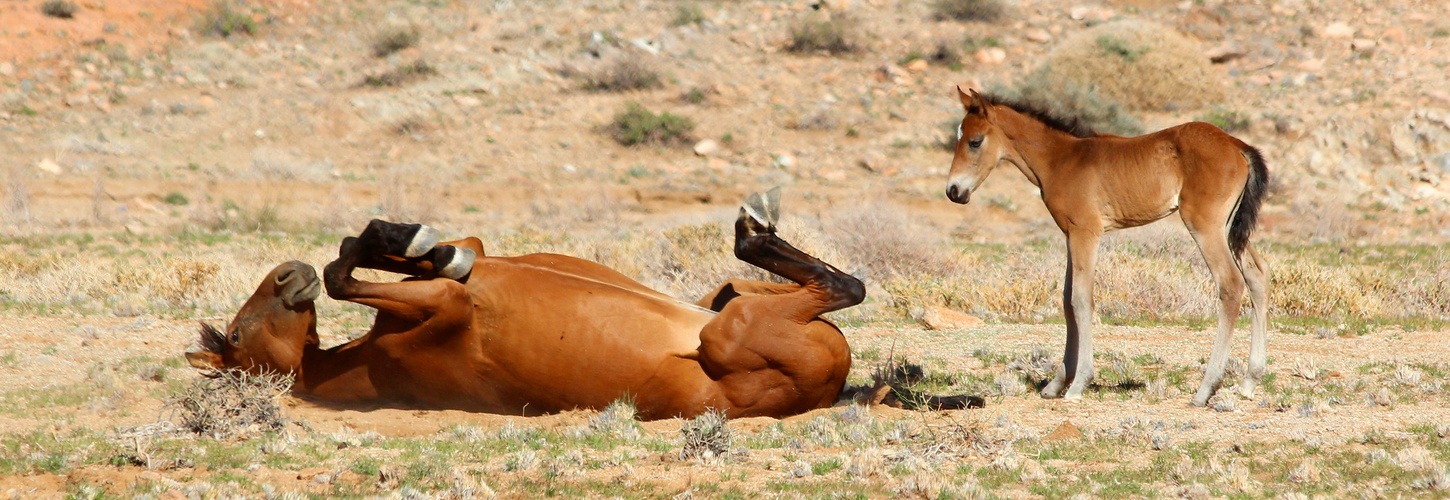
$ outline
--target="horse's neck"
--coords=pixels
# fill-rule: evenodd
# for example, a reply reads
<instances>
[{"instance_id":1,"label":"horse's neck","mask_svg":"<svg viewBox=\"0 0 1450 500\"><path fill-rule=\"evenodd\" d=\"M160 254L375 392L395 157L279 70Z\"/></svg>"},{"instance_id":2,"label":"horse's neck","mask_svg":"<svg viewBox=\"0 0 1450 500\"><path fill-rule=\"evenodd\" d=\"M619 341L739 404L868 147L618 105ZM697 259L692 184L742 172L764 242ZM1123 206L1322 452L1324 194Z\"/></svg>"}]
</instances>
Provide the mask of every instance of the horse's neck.
<instances>
[{"instance_id":1,"label":"horse's neck","mask_svg":"<svg viewBox=\"0 0 1450 500\"><path fill-rule=\"evenodd\" d=\"M376 394L376 390L370 382L362 354L363 350L359 339L328 349L322 349L313 344L304 348L301 367L294 390L328 399L346 400L363 395Z\"/></svg>"},{"instance_id":2,"label":"horse's neck","mask_svg":"<svg viewBox=\"0 0 1450 500\"><path fill-rule=\"evenodd\" d=\"M1050 182L1054 166L1061 164L1058 157L1068 151L1076 141L1082 140L1067 133L1053 128L1035 119L1020 113L1006 106L999 106L996 110L1002 118L996 121L1011 141L1018 157L1010 160L1036 187L1041 188L1045 182Z\"/></svg>"}]
</instances>

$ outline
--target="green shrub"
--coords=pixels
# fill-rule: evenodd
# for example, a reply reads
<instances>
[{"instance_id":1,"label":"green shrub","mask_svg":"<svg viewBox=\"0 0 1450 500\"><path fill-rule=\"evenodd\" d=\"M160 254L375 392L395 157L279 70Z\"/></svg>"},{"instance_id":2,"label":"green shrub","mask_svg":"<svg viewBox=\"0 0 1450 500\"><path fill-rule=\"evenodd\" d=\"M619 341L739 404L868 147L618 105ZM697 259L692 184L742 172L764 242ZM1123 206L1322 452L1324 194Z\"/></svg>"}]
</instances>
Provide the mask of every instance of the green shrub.
<instances>
[{"instance_id":1,"label":"green shrub","mask_svg":"<svg viewBox=\"0 0 1450 500\"><path fill-rule=\"evenodd\" d=\"M182 206L189 204L189 200L180 192L171 192L162 200L166 203L171 205Z\"/></svg>"},{"instance_id":2,"label":"green shrub","mask_svg":"<svg viewBox=\"0 0 1450 500\"><path fill-rule=\"evenodd\" d=\"M372 49L375 56L380 57L386 57L401 50L416 46L421 38L421 32L415 27L402 28L395 27L387 29L377 34L372 44Z\"/></svg>"},{"instance_id":3,"label":"green shrub","mask_svg":"<svg viewBox=\"0 0 1450 500\"><path fill-rule=\"evenodd\" d=\"M1198 117L1198 120L1212 124L1227 132L1231 133L1245 130L1249 127L1250 122L1248 117L1235 111L1222 108L1217 108L1205 114Z\"/></svg>"},{"instance_id":4,"label":"green shrub","mask_svg":"<svg viewBox=\"0 0 1450 500\"><path fill-rule=\"evenodd\" d=\"M1090 89L1095 93L1135 110L1194 109L1221 102L1227 97L1223 68L1214 65L1203 55L1203 47L1171 28L1143 21L1128 20L1098 25L1065 39L1044 58L1039 70L1046 73L1039 78L1041 84L1056 87L1059 92L1070 87Z\"/></svg>"},{"instance_id":5,"label":"green shrub","mask_svg":"<svg viewBox=\"0 0 1450 500\"><path fill-rule=\"evenodd\" d=\"M639 144L676 145L689 143L695 123L688 118L666 112L655 114L637 103L632 102L627 104L625 109L616 115L606 131L620 144L628 146Z\"/></svg>"},{"instance_id":6,"label":"green shrub","mask_svg":"<svg viewBox=\"0 0 1450 500\"><path fill-rule=\"evenodd\" d=\"M988 22L998 20L1003 16L1004 8L1000 0L936 0L933 5L933 16L935 20L978 21Z\"/></svg>"},{"instance_id":7,"label":"green shrub","mask_svg":"<svg viewBox=\"0 0 1450 500\"><path fill-rule=\"evenodd\" d=\"M699 24L705 20L705 15L701 6L696 3L685 3L677 6L675 16L671 22L671 26L682 26Z\"/></svg>"},{"instance_id":8,"label":"green shrub","mask_svg":"<svg viewBox=\"0 0 1450 500\"><path fill-rule=\"evenodd\" d=\"M222 0L214 2L209 10L203 13L199 31L210 36L229 37L235 34L254 35L257 29L257 24L248 13L236 9L231 2Z\"/></svg>"},{"instance_id":9,"label":"green shrub","mask_svg":"<svg viewBox=\"0 0 1450 500\"><path fill-rule=\"evenodd\" d=\"M1076 118L1090 128L1098 132L1129 136L1141 134L1144 130L1143 124L1120 103L1097 92L1095 88L1072 83L1062 82L1054 79L1052 69L1044 66L1022 78L1011 87L993 86L993 94L1042 109L1055 116L1066 118Z\"/></svg>"},{"instance_id":10,"label":"green shrub","mask_svg":"<svg viewBox=\"0 0 1450 500\"><path fill-rule=\"evenodd\" d=\"M73 18L74 14L79 10L76 4L67 0L48 0L42 4L41 10L45 15L56 18L67 19Z\"/></svg>"}]
</instances>

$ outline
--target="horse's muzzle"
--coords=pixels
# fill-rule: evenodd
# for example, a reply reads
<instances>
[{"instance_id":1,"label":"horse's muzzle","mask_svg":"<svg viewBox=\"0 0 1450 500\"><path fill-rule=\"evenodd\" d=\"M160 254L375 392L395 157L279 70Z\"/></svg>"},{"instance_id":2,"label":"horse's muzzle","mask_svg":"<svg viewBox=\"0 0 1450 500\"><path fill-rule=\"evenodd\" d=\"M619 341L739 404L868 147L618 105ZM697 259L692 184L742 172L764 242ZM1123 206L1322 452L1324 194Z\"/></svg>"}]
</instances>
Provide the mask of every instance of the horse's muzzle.
<instances>
[{"instance_id":1,"label":"horse's muzzle","mask_svg":"<svg viewBox=\"0 0 1450 500\"><path fill-rule=\"evenodd\" d=\"M967 204L971 195L971 190L961 188L955 183L950 183L947 188L946 193L947 197L952 201L959 204Z\"/></svg>"}]
</instances>

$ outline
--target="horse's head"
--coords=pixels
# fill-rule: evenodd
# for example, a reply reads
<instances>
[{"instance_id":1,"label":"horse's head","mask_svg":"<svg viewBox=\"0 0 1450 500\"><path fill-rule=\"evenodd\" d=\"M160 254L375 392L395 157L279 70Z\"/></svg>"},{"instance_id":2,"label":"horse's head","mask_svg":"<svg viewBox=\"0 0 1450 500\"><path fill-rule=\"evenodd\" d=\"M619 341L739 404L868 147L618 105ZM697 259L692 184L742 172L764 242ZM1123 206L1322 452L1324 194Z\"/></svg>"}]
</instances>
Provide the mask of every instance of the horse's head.
<instances>
[{"instance_id":1,"label":"horse's head","mask_svg":"<svg viewBox=\"0 0 1450 500\"><path fill-rule=\"evenodd\" d=\"M960 85L955 88L966 113L959 127L946 193L951 201L961 204L967 204L971 195L1009 151L1008 140L1000 127L993 122L992 102L982 97L976 90L964 90Z\"/></svg>"},{"instance_id":2,"label":"horse's head","mask_svg":"<svg viewBox=\"0 0 1450 500\"><path fill-rule=\"evenodd\" d=\"M201 326L200 350L186 353L186 357L192 366L203 369L241 369L253 372L296 372L301 365L303 349L308 345L316 346L318 342L314 301L320 294L322 284L312 266L298 261L282 263L272 270L223 332L204 322Z\"/></svg>"}]
</instances>

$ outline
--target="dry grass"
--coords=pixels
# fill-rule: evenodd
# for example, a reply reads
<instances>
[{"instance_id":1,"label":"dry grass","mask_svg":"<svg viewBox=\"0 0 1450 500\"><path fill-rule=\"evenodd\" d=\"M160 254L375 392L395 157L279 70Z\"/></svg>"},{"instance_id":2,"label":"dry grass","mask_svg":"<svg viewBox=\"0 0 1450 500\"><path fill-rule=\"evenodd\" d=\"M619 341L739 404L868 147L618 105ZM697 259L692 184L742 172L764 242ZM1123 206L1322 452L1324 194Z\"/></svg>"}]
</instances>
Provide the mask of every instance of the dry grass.
<instances>
[{"instance_id":1,"label":"dry grass","mask_svg":"<svg viewBox=\"0 0 1450 500\"><path fill-rule=\"evenodd\" d=\"M857 23L842 16L824 17L811 16L800 19L790 27L789 36L790 40L785 47L787 51L797 53L825 53L831 55L838 55L856 53L864 48L857 40L859 36Z\"/></svg>"},{"instance_id":2,"label":"dry grass","mask_svg":"<svg viewBox=\"0 0 1450 500\"><path fill-rule=\"evenodd\" d=\"M1000 0L937 0L932 4L933 18L939 21L947 20L989 22L995 21L1003 17L1005 9Z\"/></svg>"},{"instance_id":3,"label":"dry grass","mask_svg":"<svg viewBox=\"0 0 1450 500\"><path fill-rule=\"evenodd\" d=\"M697 459L708 462L717 458L726 456L731 450L733 442L733 434L727 424L727 420L723 412L712 410L698 416L686 422L680 430L680 451L678 456L682 459Z\"/></svg>"},{"instance_id":4,"label":"dry grass","mask_svg":"<svg viewBox=\"0 0 1450 500\"><path fill-rule=\"evenodd\" d=\"M660 73L640 56L632 53L626 55L622 55L603 65L593 70L580 75L584 80L586 89L603 92L620 92L658 88L663 86L663 79Z\"/></svg>"},{"instance_id":5,"label":"dry grass","mask_svg":"<svg viewBox=\"0 0 1450 500\"><path fill-rule=\"evenodd\" d=\"M1046 73L1045 82L1091 90L1134 109L1157 110L1177 108L1196 108L1220 102L1227 97L1222 70L1213 66L1202 54L1202 47L1171 29L1140 21L1120 21L1101 25L1079 33L1062 42L1043 62Z\"/></svg>"},{"instance_id":6,"label":"dry grass","mask_svg":"<svg viewBox=\"0 0 1450 500\"><path fill-rule=\"evenodd\" d=\"M401 27L394 26L386 28L374 35L371 47L374 57L386 57L399 51L417 46L421 38L421 31L417 26Z\"/></svg>"},{"instance_id":7,"label":"dry grass","mask_svg":"<svg viewBox=\"0 0 1450 500\"><path fill-rule=\"evenodd\" d=\"M364 78L361 85L376 87L398 87L438 74L437 70L424 59L418 59L411 63L403 65L377 75L369 75Z\"/></svg>"},{"instance_id":8,"label":"dry grass","mask_svg":"<svg viewBox=\"0 0 1450 500\"><path fill-rule=\"evenodd\" d=\"M237 371L220 371L213 377L200 379L169 403L179 411L180 423L184 428L196 433L219 439L251 436L263 432L280 430L287 422L278 403L279 397L290 391L293 381L290 375L252 375Z\"/></svg>"},{"instance_id":9,"label":"dry grass","mask_svg":"<svg viewBox=\"0 0 1450 500\"><path fill-rule=\"evenodd\" d=\"M71 19L79 9L75 3L68 0L47 0L41 6L41 12L48 16L63 19Z\"/></svg>"},{"instance_id":10,"label":"dry grass","mask_svg":"<svg viewBox=\"0 0 1450 500\"><path fill-rule=\"evenodd\" d=\"M615 115L614 119L605 129L619 144L629 146L643 144L669 146L687 145L693 140L692 134L695 124L688 118L666 112L654 113L637 103L631 102L626 105L625 109Z\"/></svg>"},{"instance_id":11,"label":"dry grass","mask_svg":"<svg viewBox=\"0 0 1450 500\"><path fill-rule=\"evenodd\" d=\"M238 9L237 5L227 0L217 0L211 4L208 10L204 11L198 23L198 31L206 35L225 38L235 35L254 35L257 30L257 24L250 13Z\"/></svg>"}]
</instances>

